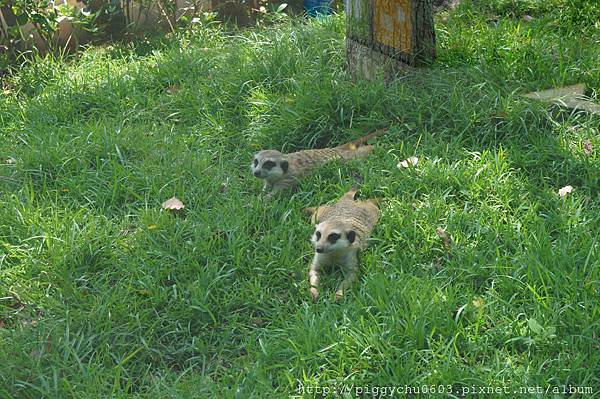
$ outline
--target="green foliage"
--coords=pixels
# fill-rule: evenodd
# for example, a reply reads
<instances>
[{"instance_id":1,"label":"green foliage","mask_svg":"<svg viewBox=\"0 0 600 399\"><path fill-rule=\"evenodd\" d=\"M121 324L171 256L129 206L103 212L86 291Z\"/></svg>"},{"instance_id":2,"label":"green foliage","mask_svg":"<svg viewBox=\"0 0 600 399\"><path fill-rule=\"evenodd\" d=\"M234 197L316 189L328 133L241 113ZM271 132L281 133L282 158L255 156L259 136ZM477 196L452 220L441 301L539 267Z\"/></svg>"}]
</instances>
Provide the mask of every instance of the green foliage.
<instances>
[{"instance_id":1,"label":"green foliage","mask_svg":"<svg viewBox=\"0 0 600 399\"><path fill-rule=\"evenodd\" d=\"M588 30L592 29L597 31L600 30L600 2L587 0L564 0L559 3L557 12L558 16L558 26L568 30L573 28L578 29L584 28L583 29Z\"/></svg>"},{"instance_id":2,"label":"green foliage","mask_svg":"<svg viewBox=\"0 0 600 399\"><path fill-rule=\"evenodd\" d=\"M79 28L92 33L97 31L94 21L95 16L79 9L65 4L54 6L49 6L47 0L0 0L0 5L5 16L5 21L14 22L3 28L0 37L0 46L6 47L2 54L5 65L0 65L0 70L5 70L24 53L29 52L35 56L44 55L49 53L60 54L66 50L58 43L58 31L60 18L67 18L75 29ZM32 25L32 30L27 29L27 25Z\"/></svg>"},{"instance_id":3,"label":"green foliage","mask_svg":"<svg viewBox=\"0 0 600 399\"><path fill-rule=\"evenodd\" d=\"M480 9L496 15L512 17L521 17L525 15L530 15L537 16L542 15L557 8L556 7L565 0L498 0L494 1L476 0L467 0L465 4L473 4Z\"/></svg>"},{"instance_id":4,"label":"green foliage","mask_svg":"<svg viewBox=\"0 0 600 399\"><path fill-rule=\"evenodd\" d=\"M58 14L55 8L48 8L48 2L45 0L0 0L0 6L7 12L12 12L15 18L16 24L7 28L3 35L6 42L12 46L18 45L18 41L26 39L22 36L21 27L29 23L33 24L35 30L39 35L44 44L48 46L51 42L58 25Z\"/></svg>"},{"instance_id":5,"label":"green foliage","mask_svg":"<svg viewBox=\"0 0 600 399\"><path fill-rule=\"evenodd\" d=\"M412 70L391 84L357 81L345 74L344 16L308 21L288 20L279 25L233 33L212 22L163 38L87 49L71 62L47 58L25 66L4 82L11 92L0 99L0 397L35 398L288 397L309 386L445 386L457 397L472 387L532 387L585 388L599 392L600 280L600 141L598 117L547 106L521 98L522 92L579 82L600 90L598 33L547 26L555 11L542 12L531 22L511 18L489 19L488 10L467 3L437 16L439 59L431 68ZM341 273L335 269L324 276L323 298L315 304L309 300L307 276L311 227L300 210L338 197L362 178L362 195L382 198L382 217L361 260L361 278L340 304L332 296ZM291 150L342 143L380 127L391 127L369 158L361 162L331 163L301 182L300 190L266 200L261 195L261 183L248 172L253 153L264 148ZM161 211L160 204L174 194L186 204L186 213L177 216ZM420 157L418 166L400 170L395 164L413 155ZM449 252L435 232L443 226L453 242ZM561 199L556 192L568 183L574 191ZM589 139L595 151L587 155L582 146Z\"/></svg>"},{"instance_id":6,"label":"green foliage","mask_svg":"<svg viewBox=\"0 0 600 399\"><path fill-rule=\"evenodd\" d=\"M505 17L518 18L526 16L540 17L555 28L567 31L572 31L575 29L596 30L600 29L600 2L588 0L498 0L494 1L476 0L467 0L463 2L468 7L473 6L490 14L497 17Z\"/></svg>"}]
</instances>

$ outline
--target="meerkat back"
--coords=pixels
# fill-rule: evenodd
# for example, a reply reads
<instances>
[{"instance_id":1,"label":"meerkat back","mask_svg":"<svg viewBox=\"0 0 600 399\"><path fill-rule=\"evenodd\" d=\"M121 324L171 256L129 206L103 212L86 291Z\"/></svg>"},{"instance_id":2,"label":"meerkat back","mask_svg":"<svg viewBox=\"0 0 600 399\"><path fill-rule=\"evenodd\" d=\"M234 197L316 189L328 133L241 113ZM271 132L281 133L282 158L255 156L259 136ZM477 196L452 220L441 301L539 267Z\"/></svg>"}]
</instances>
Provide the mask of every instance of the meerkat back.
<instances>
[{"instance_id":1,"label":"meerkat back","mask_svg":"<svg viewBox=\"0 0 600 399\"><path fill-rule=\"evenodd\" d=\"M358 200L354 199L358 190L354 188L342 197L338 202L333 205L321 210L319 217L315 222L321 222L329 220L339 220L353 227L357 230L362 250L366 246L367 240L369 235L377 222L379 218L380 212L374 199Z\"/></svg>"}]
</instances>

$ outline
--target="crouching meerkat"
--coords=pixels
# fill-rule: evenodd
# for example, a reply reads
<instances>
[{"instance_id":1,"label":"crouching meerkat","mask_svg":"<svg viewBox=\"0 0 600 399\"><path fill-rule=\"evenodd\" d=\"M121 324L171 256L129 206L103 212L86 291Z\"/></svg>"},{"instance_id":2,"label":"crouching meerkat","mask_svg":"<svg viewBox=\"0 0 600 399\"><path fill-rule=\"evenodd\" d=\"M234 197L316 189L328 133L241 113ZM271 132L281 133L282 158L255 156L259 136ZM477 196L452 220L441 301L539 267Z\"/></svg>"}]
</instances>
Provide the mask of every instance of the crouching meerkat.
<instances>
[{"instance_id":1,"label":"crouching meerkat","mask_svg":"<svg viewBox=\"0 0 600 399\"><path fill-rule=\"evenodd\" d=\"M251 167L251 171L255 177L265 180L265 190L274 193L293 187L302 176L306 175L316 168L335 159L349 160L367 157L374 147L366 144L369 140L384 133L384 128L349 143L331 148L305 150L292 153L284 154L276 150L263 150L254 155Z\"/></svg>"},{"instance_id":2,"label":"crouching meerkat","mask_svg":"<svg viewBox=\"0 0 600 399\"><path fill-rule=\"evenodd\" d=\"M326 205L304 210L311 216L311 222L316 225L311 241L315 249L315 254L309 269L310 292L314 300L318 299L319 293L318 288L321 269L325 266L336 264L343 267L344 278L337 288L336 293L336 300L341 299L348 288L357 278L358 268L358 253L366 248L368 238L379 217L380 212L376 204L376 200L372 199L362 201L354 199L358 189L354 188L348 192L334 205Z\"/></svg>"}]
</instances>

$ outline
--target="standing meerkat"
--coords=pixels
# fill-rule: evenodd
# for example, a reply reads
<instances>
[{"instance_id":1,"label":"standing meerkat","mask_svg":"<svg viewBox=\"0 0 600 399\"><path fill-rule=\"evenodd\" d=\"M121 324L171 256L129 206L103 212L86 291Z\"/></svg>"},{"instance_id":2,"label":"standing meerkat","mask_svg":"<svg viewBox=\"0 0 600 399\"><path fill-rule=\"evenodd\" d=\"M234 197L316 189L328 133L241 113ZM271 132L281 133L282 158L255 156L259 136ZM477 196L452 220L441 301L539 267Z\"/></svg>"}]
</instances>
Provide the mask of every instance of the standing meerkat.
<instances>
[{"instance_id":1,"label":"standing meerkat","mask_svg":"<svg viewBox=\"0 0 600 399\"><path fill-rule=\"evenodd\" d=\"M309 173L314 169L330 161L336 159L350 160L367 157L374 147L366 144L369 140L382 134L387 130L382 129L346 144L331 148L305 150L287 154L284 154L276 150L264 150L257 153L254 157L251 167L252 172L255 177L265 180L265 190L270 190L274 193L290 188L297 184L299 178Z\"/></svg>"},{"instance_id":2,"label":"standing meerkat","mask_svg":"<svg viewBox=\"0 0 600 399\"><path fill-rule=\"evenodd\" d=\"M354 188L348 192L336 203L330 206L326 205L304 210L311 215L311 222L316 225L311 241L315 248L315 254L309 270L310 292L314 300L318 299L319 293L318 289L320 272L323 267L332 264L337 264L343 267L345 277L336 289L336 300L341 299L348 288L357 277L358 269L358 253L366 248L368 238L379 217L380 212L376 204L376 200L372 199L362 201L354 199L358 189Z\"/></svg>"}]
</instances>

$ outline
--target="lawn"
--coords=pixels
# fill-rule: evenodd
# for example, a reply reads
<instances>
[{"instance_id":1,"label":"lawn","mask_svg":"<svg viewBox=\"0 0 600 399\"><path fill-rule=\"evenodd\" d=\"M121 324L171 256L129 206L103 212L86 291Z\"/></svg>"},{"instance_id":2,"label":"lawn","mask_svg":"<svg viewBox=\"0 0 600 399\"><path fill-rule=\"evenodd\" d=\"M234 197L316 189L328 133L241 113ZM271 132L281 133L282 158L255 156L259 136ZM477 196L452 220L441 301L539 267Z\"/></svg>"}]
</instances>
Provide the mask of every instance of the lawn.
<instances>
[{"instance_id":1,"label":"lawn","mask_svg":"<svg viewBox=\"0 0 600 399\"><path fill-rule=\"evenodd\" d=\"M502 388L504 397L563 397L563 391L580 390L574 397L595 397L600 391L600 117L535 102L520 95L529 91L582 82L600 95L600 29L553 6L565 1L464 1L458 8L436 14L438 59L432 66L410 72L391 83L355 81L344 73L344 16L309 22L293 19L260 29L236 31L214 24L200 24L192 31L131 44L94 46L70 60L39 60L4 78L5 92L0 99L0 398L257 397L317 396L316 387L358 388L383 395L383 387L442 387L445 397L497 397L488 390ZM311 255L311 227L301 209L337 199L359 181L362 197L381 197L382 216L361 259L361 277L339 304L333 298L340 271L325 274L321 299L311 302L307 274ZM383 127L390 129L367 160L328 164L303 181L297 191L265 199L261 182L250 174L251 155L260 149L294 150L340 144ZM175 215L161 209L162 202L175 195L186 204L185 212ZM414 155L420 159L416 166L398 169L398 162ZM453 243L446 247L435 230L443 227ZM568 184L574 190L562 198L557 191Z\"/></svg>"}]
</instances>

